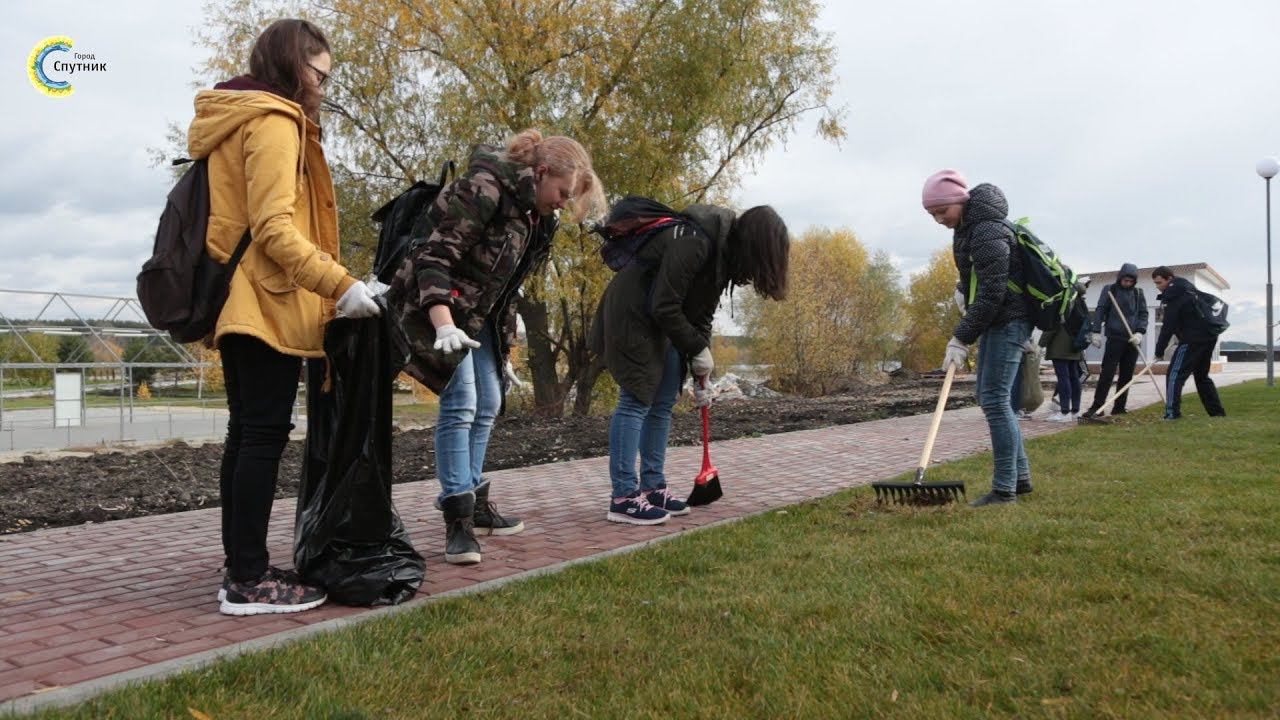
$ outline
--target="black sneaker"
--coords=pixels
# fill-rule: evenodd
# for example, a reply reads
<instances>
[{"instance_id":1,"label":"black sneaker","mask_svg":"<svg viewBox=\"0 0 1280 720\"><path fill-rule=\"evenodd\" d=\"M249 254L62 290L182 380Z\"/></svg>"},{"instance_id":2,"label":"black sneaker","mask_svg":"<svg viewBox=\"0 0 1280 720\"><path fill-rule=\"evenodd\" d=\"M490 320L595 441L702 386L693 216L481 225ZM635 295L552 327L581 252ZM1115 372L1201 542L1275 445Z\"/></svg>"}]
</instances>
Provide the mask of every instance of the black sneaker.
<instances>
[{"instance_id":1,"label":"black sneaker","mask_svg":"<svg viewBox=\"0 0 1280 720\"><path fill-rule=\"evenodd\" d=\"M473 516L475 511L475 494L471 491L448 496L440 500L446 528L445 561L451 564L475 564L481 562L481 546L476 539Z\"/></svg>"},{"instance_id":2,"label":"black sneaker","mask_svg":"<svg viewBox=\"0 0 1280 720\"><path fill-rule=\"evenodd\" d=\"M261 614L294 613L312 609L324 603L327 597L320 589L306 585L293 573L270 569L254 582L228 581L225 596L220 605L220 612L225 615L244 616Z\"/></svg>"},{"instance_id":3,"label":"black sneaker","mask_svg":"<svg viewBox=\"0 0 1280 720\"><path fill-rule=\"evenodd\" d=\"M1025 479L1018 479L1016 486L1016 495L1023 495L1032 493L1034 489L1029 478Z\"/></svg>"},{"instance_id":4,"label":"black sneaker","mask_svg":"<svg viewBox=\"0 0 1280 720\"><path fill-rule=\"evenodd\" d=\"M645 496L646 500L654 507L663 509L667 511L668 515L673 517L687 515L691 512L687 503L672 495L666 487L664 487L648 492Z\"/></svg>"},{"instance_id":5,"label":"black sneaker","mask_svg":"<svg viewBox=\"0 0 1280 720\"><path fill-rule=\"evenodd\" d=\"M1017 499L1016 493L1012 492L998 491L994 490L969 504L973 507L979 507L996 504L1016 503Z\"/></svg>"},{"instance_id":6,"label":"black sneaker","mask_svg":"<svg viewBox=\"0 0 1280 720\"><path fill-rule=\"evenodd\" d=\"M606 517L607 521L639 525L653 525L665 523L669 516L668 511L662 508L653 506L638 490L625 497L612 500Z\"/></svg>"},{"instance_id":7,"label":"black sneaker","mask_svg":"<svg viewBox=\"0 0 1280 720\"><path fill-rule=\"evenodd\" d=\"M524 524L519 518L502 516L496 509L496 505L488 500L489 482L487 481L475 488L475 509L473 515L474 534L481 535L506 536L516 534L524 530Z\"/></svg>"},{"instance_id":8,"label":"black sneaker","mask_svg":"<svg viewBox=\"0 0 1280 720\"><path fill-rule=\"evenodd\" d=\"M1126 409L1122 407L1117 407L1112 409L1112 416L1119 415L1124 415L1128 414Z\"/></svg>"}]
</instances>

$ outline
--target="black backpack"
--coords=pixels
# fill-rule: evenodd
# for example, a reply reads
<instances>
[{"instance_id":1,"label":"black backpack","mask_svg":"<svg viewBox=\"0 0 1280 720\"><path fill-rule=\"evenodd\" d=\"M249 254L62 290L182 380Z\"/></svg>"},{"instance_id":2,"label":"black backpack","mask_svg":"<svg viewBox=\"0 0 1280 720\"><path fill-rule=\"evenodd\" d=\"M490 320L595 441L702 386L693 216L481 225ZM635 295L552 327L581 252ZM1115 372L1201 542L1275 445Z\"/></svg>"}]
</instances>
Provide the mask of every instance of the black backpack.
<instances>
[{"instance_id":1,"label":"black backpack","mask_svg":"<svg viewBox=\"0 0 1280 720\"><path fill-rule=\"evenodd\" d=\"M1204 321L1209 332L1214 335L1220 335L1231 326L1227 319L1229 307L1221 298L1193 287L1192 294L1192 303L1199 317Z\"/></svg>"},{"instance_id":2,"label":"black backpack","mask_svg":"<svg viewBox=\"0 0 1280 720\"><path fill-rule=\"evenodd\" d=\"M370 216L373 221L380 224L379 236L373 271L379 282L390 285L400 267L413 249L429 238L434 228L434 223L427 212L449 181L450 177L457 175L454 161L447 161L443 165L437 184L418 181L381 207Z\"/></svg>"},{"instance_id":3,"label":"black backpack","mask_svg":"<svg viewBox=\"0 0 1280 720\"><path fill-rule=\"evenodd\" d=\"M169 193L166 206L160 217L152 257L146 261L137 277L137 295L147 319L153 327L168 332L176 342L185 343L198 341L212 333L229 293L231 277L251 241L250 231L246 230L226 265L208 255L205 242L210 213L209 184L207 161L183 158L172 161L174 166L192 163Z\"/></svg>"},{"instance_id":4,"label":"black backpack","mask_svg":"<svg viewBox=\"0 0 1280 720\"><path fill-rule=\"evenodd\" d=\"M1081 288L1077 287L1076 296L1062 323L1062 327L1072 338L1072 350L1081 351L1090 345L1090 337L1092 328L1089 311Z\"/></svg>"},{"instance_id":5,"label":"black backpack","mask_svg":"<svg viewBox=\"0 0 1280 720\"><path fill-rule=\"evenodd\" d=\"M691 218L655 200L633 195L625 197L614 205L604 222L593 227L592 231L603 238L600 253L603 261L610 269L616 272L636 262L637 255L646 244L661 231L679 225L685 225L695 232L703 233Z\"/></svg>"}]
</instances>

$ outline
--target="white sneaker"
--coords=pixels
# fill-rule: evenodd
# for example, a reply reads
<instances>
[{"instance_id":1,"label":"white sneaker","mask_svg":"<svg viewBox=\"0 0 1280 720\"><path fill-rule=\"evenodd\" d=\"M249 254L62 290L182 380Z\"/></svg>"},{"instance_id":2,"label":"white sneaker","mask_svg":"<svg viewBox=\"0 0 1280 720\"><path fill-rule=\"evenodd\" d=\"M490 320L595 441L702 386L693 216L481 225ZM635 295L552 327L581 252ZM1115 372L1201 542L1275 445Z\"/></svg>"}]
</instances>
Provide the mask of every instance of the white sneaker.
<instances>
[{"instance_id":1,"label":"white sneaker","mask_svg":"<svg viewBox=\"0 0 1280 720\"><path fill-rule=\"evenodd\" d=\"M1060 412L1055 412L1046 417L1046 421L1053 422L1066 422L1071 419L1069 415L1064 414Z\"/></svg>"}]
</instances>

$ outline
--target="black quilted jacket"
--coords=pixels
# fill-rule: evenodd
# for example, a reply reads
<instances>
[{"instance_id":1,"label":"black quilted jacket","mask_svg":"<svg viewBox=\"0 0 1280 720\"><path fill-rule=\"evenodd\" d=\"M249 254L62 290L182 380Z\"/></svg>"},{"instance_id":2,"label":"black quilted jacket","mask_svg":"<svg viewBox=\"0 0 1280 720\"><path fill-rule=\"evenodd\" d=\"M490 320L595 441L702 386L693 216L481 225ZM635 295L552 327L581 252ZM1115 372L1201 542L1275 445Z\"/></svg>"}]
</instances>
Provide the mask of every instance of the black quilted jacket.
<instances>
[{"instance_id":1,"label":"black quilted jacket","mask_svg":"<svg viewBox=\"0 0 1280 720\"><path fill-rule=\"evenodd\" d=\"M967 344L975 343L989 327L1029 316L1022 296L1008 290L1009 279L1021 285L1023 281L1020 253L1013 251L1014 234L1004 222L1008 215L1008 203L1002 191L992 184L982 183L971 190L962 221L955 231L953 241L953 257L960 276L958 289L969 298L971 272L977 274L977 295L969 301L965 314L953 333L956 338Z\"/></svg>"}]
</instances>

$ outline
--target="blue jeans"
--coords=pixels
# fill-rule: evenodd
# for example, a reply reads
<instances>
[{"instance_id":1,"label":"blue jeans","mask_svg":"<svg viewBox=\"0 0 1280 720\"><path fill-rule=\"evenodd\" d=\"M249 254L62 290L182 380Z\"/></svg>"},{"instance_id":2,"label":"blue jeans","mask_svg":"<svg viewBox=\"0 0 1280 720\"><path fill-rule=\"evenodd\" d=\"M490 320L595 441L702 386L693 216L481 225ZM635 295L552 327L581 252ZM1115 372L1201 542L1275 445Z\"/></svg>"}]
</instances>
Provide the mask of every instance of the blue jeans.
<instances>
[{"instance_id":1,"label":"blue jeans","mask_svg":"<svg viewBox=\"0 0 1280 720\"><path fill-rule=\"evenodd\" d=\"M994 461L992 484L994 491L1015 492L1018 478L1030 479L1030 471L1019 425L1010 405L1011 392L1017 381L1023 354L1023 346L1030 336L1030 324L1026 319L1021 319L990 327L980 338L977 368L977 384L978 398L990 430Z\"/></svg>"},{"instance_id":2,"label":"blue jeans","mask_svg":"<svg viewBox=\"0 0 1280 720\"><path fill-rule=\"evenodd\" d=\"M1078 413L1080 409L1082 390L1080 371L1080 360L1052 360L1057 378L1057 389L1060 411L1065 414L1070 413Z\"/></svg>"},{"instance_id":3,"label":"blue jeans","mask_svg":"<svg viewBox=\"0 0 1280 720\"><path fill-rule=\"evenodd\" d=\"M1021 409L1021 400L1020 396L1021 388L1021 376L1028 356L1024 353L1019 364L1018 376L1015 380L1011 389L1011 399L1010 406L1016 415Z\"/></svg>"},{"instance_id":4,"label":"blue jeans","mask_svg":"<svg viewBox=\"0 0 1280 720\"><path fill-rule=\"evenodd\" d=\"M456 369L439 398L440 407L435 433L435 446L437 470L442 489L440 498L470 491L481 484L484 461L493 425L502 404L502 393L494 346L494 328L487 322L478 348L469 350Z\"/></svg>"},{"instance_id":5,"label":"blue jeans","mask_svg":"<svg viewBox=\"0 0 1280 720\"><path fill-rule=\"evenodd\" d=\"M625 389L621 389L619 401L610 424L610 475L613 498L625 497L638 489L647 492L667 487L664 472L665 455L671 424L672 410L680 391L683 378L683 363L679 352L673 347L669 347L665 358L662 378L653 405L647 405ZM640 462L640 474L637 478L637 456Z\"/></svg>"}]
</instances>

